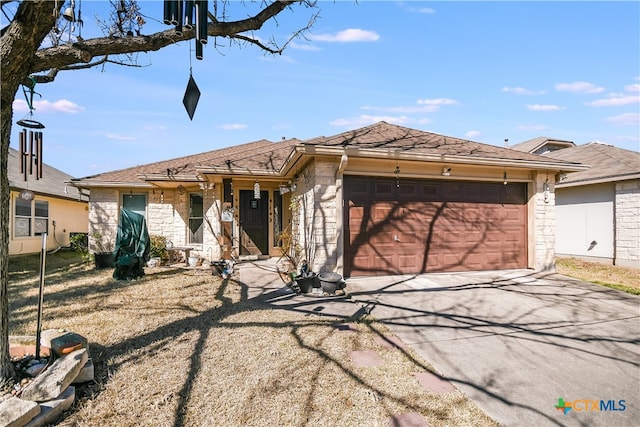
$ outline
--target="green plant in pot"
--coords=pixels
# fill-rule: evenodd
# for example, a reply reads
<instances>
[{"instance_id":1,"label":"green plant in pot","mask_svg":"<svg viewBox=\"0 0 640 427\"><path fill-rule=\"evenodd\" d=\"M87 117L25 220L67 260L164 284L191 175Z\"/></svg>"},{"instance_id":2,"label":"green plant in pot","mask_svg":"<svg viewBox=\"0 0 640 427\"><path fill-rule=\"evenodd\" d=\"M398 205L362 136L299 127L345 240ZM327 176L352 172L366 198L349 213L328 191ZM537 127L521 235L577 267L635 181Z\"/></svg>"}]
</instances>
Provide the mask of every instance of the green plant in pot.
<instances>
[{"instance_id":1,"label":"green plant in pot","mask_svg":"<svg viewBox=\"0 0 640 427\"><path fill-rule=\"evenodd\" d=\"M165 236L159 235L150 235L150 250L149 254L152 259L155 258L159 259L159 264L165 263L169 258L169 254L167 248L167 244L168 240Z\"/></svg>"},{"instance_id":2,"label":"green plant in pot","mask_svg":"<svg viewBox=\"0 0 640 427\"><path fill-rule=\"evenodd\" d=\"M317 286L317 278L316 274L310 271L307 262L303 257L303 250L292 235L290 226L278 235L278 246L282 254L276 265L277 270L280 276L285 283L293 287L296 292L306 293L311 292L312 288Z\"/></svg>"},{"instance_id":3,"label":"green plant in pot","mask_svg":"<svg viewBox=\"0 0 640 427\"><path fill-rule=\"evenodd\" d=\"M98 232L93 232L89 234L89 239L90 247L93 252L96 268L109 268L114 267L114 254L113 256L114 245L113 241L109 235Z\"/></svg>"}]
</instances>

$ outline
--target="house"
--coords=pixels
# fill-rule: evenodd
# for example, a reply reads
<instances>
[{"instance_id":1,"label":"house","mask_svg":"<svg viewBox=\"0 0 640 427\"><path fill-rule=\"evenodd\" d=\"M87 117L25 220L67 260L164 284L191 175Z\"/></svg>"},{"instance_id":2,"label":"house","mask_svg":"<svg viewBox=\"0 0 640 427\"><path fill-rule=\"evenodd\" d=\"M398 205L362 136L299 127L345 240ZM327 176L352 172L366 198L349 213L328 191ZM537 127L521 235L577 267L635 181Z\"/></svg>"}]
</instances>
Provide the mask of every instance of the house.
<instances>
[{"instance_id":1,"label":"house","mask_svg":"<svg viewBox=\"0 0 640 427\"><path fill-rule=\"evenodd\" d=\"M23 158L18 150L9 147L8 170L10 197L9 236L9 255L39 253L42 248L42 236L46 231L47 235L46 249L52 250L69 245L71 233L88 233L88 195L66 183L73 177L44 163L40 175L32 159L31 168L28 161L21 167Z\"/></svg>"},{"instance_id":2,"label":"house","mask_svg":"<svg viewBox=\"0 0 640 427\"><path fill-rule=\"evenodd\" d=\"M553 199L554 175L584 170L580 164L380 122L373 125L327 137L319 137L303 141L290 139L274 142L263 140L189 156L71 180L78 189L90 191L89 230L115 235L119 209L123 207L145 214L150 234L164 235L175 246L188 248L205 259L214 260L231 256L279 256L278 241L283 230L290 230L313 272L334 271L346 276L451 271L527 268L542 270L554 267L555 208Z\"/></svg>"},{"instance_id":3,"label":"house","mask_svg":"<svg viewBox=\"0 0 640 427\"><path fill-rule=\"evenodd\" d=\"M533 148L532 141L538 142L536 149L547 157L562 161L573 161L588 165L590 169L566 175L560 175L556 187L556 254L564 256L571 256L623 266L640 268L640 222L638 218L640 214L640 153L596 142L578 146L565 140L565 146L558 149L557 141L541 137L512 147L528 151Z\"/></svg>"}]
</instances>

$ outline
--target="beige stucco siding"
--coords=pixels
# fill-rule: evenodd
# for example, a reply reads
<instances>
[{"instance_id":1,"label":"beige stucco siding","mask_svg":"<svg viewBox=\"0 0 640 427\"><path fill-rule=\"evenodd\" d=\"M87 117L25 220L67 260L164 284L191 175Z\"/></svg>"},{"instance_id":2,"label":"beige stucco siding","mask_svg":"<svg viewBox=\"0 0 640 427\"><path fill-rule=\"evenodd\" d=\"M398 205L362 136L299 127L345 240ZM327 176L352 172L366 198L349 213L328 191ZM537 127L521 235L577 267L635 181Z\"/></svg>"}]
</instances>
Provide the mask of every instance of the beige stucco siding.
<instances>
[{"instance_id":1,"label":"beige stucco siding","mask_svg":"<svg viewBox=\"0 0 640 427\"><path fill-rule=\"evenodd\" d=\"M87 202L77 201L36 195L34 199L48 202L48 227L47 250L53 250L59 247L64 247L69 245L69 238L70 234L75 232L86 233L88 229L88 206ZM10 193L11 207L10 216L11 220L9 248L9 255L36 253L40 252L42 247L42 236L19 237L15 236L15 231L13 227L15 216L15 205L14 201L19 193L13 191ZM56 225L53 225L54 220Z\"/></svg>"}]
</instances>

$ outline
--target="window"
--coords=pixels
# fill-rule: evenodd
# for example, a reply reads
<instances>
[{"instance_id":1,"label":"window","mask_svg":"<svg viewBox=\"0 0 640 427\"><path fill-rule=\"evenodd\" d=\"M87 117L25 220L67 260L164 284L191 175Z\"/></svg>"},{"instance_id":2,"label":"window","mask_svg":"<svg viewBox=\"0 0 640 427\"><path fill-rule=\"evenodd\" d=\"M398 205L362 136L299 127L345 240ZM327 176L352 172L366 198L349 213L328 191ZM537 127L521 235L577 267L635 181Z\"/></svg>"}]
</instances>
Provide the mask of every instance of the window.
<instances>
[{"instance_id":1,"label":"window","mask_svg":"<svg viewBox=\"0 0 640 427\"><path fill-rule=\"evenodd\" d=\"M203 244L203 197L201 193L190 193L189 228L189 243Z\"/></svg>"},{"instance_id":2,"label":"window","mask_svg":"<svg viewBox=\"0 0 640 427\"><path fill-rule=\"evenodd\" d=\"M14 237L24 237L39 236L48 231L48 202L39 200L32 201L15 198L15 205L14 232Z\"/></svg>"},{"instance_id":3,"label":"window","mask_svg":"<svg viewBox=\"0 0 640 427\"><path fill-rule=\"evenodd\" d=\"M122 203L122 208L142 215L146 217L146 206L147 202L146 199L146 195L142 194L123 194Z\"/></svg>"}]
</instances>

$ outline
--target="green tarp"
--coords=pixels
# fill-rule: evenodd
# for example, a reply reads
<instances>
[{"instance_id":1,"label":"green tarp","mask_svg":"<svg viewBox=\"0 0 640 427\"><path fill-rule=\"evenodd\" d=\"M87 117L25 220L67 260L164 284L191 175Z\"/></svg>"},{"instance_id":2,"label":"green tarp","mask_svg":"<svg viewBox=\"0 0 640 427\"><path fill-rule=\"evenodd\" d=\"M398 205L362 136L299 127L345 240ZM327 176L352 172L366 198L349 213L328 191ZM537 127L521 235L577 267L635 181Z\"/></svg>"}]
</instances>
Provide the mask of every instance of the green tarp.
<instances>
[{"instance_id":1,"label":"green tarp","mask_svg":"<svg viewBox=\"0 0 640 427\"><path fill-rule=\"evenodd\" d=\"M121 209L114 252L115 265L114 278L120 280L132 280L144 276L144 266L149 259L150 244L150 240L144 216L129 210Z\"/></svg>"}]
</instances>

